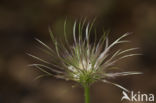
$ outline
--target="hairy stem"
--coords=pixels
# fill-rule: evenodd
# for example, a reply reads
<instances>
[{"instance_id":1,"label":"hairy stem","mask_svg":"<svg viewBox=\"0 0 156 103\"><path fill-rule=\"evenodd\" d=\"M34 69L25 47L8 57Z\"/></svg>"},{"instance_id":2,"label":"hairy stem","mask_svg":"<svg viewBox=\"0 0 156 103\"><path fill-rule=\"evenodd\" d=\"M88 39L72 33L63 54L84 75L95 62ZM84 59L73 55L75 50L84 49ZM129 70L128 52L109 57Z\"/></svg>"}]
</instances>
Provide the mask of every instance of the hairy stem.
<instances>
[{"instance_id":1,"label":"hairy stem","mask_svg":"<svg viewBox=\"0 0 156 103\"><path fill-rule=\"evenodd\" d=\"M90 92L88 84L87 86L84 86L84 93L85 99L85 103L90 103Z\"/></svg>"}]
</instances>

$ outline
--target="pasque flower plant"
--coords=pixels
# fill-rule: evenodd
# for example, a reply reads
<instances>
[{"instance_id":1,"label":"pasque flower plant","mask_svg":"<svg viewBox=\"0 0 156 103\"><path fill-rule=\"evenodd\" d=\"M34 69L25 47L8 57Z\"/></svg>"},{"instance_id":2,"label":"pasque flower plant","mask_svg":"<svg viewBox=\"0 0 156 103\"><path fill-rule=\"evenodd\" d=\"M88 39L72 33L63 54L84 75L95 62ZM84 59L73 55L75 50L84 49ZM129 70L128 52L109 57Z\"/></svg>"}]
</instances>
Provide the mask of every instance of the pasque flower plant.
<instances>
[{"instance_id":1,"label":"pasque flower plant","mask_svg":"<svg viewBox=\"0 0 156 103\"><path fill-rule=\"evenodd\" d=\"M55 48L54 49L50 47L43 42L38 39L35 40L43 47L42 51L50 56L51 56L52 61L45 60L37 56L31 54L27 54L42 63L38 64L31 64L28 66L33 66L44 72L44 74L37 77L37 79L46 76L54 76L54 77L66 80L71 80L76 82L80 84L84 87L85 99L85 103L90 103L90 96L89 89L92 84L98 81L100 81L114 85L128 92L128 90L118 84L117 84L107 80L110 78L114 78L120 76L125 76L130 75L141 74L141 72L112 72L108 71L110 70L114 67L116 63L122 59L141 54L137 54L130 53L130 52L139 48L131 48L124 50L120 49L113 53L112 53L111 49L116 45L129 42L130 41L124 40L129 34L130 36L130 33L126 33L111 43L109 43L108 34L107 32L104 32L100 39L97 39L97 36L96 31L93 27L95 20L92 21L94 22L86 22L86 19L78 21L75 21L73 25L73 44L70 44L70 43L67 37L66 28L66 21L65 19L64 26L64 40L60 41L56 40L50 28L49 29L51 39ZM92 39L91 37L91 32L92 32L96 33L95 34Z\"/></svg>"}]
</instances>

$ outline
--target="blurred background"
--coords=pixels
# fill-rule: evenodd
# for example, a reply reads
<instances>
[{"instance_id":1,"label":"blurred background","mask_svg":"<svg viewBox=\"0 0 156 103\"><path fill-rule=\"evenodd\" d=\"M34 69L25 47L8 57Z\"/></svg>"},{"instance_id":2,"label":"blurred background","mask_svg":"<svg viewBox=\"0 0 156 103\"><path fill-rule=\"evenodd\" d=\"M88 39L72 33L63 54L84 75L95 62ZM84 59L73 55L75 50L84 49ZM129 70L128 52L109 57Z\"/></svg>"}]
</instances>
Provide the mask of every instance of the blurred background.
<instances>
[{"instance_id":1,"label":"blurred background","mask_svg":"<svg viewBox=\"0 0 156 103\"><path fill-rule=\"evenodd\" d=\"M124 45L120 45L120 48L136 47L140 47L140 51L137 52L144 54L142 56L138 56L129 58L122 61L117 64L124 71L140 71L144 73L143 75L130 76L118 78L114 79L113 81L120 84L125 87L131 90L136 91L141 91L141 93L151 93L156 94L156 34L156 4L155 0L0 0L0 103L83 103L84 98L83 95L83 89L78 85L73 82L68 82L51 77L49 78L43 78L34 82L33 79L42 73L34 69L31 69L26 65L36 62L26 55L25 52L33 53L43 57L45 55L39 50L34 47L35 42L34 37L36 37L43 41L49 45L51 45L51 42L48 31L48 26L51 25L56 36L61 38L63 33L63 22L67 16L69 22L68 27L71 28L72 20L76 19L80 19L82 17L87 17L88 21L95 17L97 17L97 20L95 26L99 30L98 32L99 36L101 34L100 29L104 28L112 30L109 36L111 41L120 36L126 32L134 32L129 38L133 42ZM92 103L119 103L122 95L122 90L111 85L99 82L94 84L91 88ZM69 37L72 37L69 32ZM124 103L129 103L125 101L124 101ZM143 103L142 101L137 103ZM74 85L74 88L71 87Z\"/></svg>"}]
</instances>

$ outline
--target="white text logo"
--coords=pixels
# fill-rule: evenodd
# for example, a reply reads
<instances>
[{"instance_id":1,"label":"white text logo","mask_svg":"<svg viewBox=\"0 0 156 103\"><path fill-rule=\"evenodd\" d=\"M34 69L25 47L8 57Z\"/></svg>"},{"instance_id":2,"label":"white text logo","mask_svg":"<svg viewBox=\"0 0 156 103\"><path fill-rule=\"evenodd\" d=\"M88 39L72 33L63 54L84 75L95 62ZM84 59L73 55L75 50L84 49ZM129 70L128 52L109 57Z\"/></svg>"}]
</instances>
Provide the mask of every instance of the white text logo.
<instances>
[{"instance_id":1,"label":"white text logo","mask_svg":"<svg viewBox=\"0 0 156 103\"><path fill-rule=\"evenodd\" d=\"M132 91L129 93L128 94L124 91L122 92L123 96L121 99L121 101L126 100L130 101L134 101L134 102L136 101L141 102L139 101L143 102L141 101L148 102L154 102L154 94L143 94L139 91L136 93L133 92L135 91Z\"/></svg>"}]
</instances>

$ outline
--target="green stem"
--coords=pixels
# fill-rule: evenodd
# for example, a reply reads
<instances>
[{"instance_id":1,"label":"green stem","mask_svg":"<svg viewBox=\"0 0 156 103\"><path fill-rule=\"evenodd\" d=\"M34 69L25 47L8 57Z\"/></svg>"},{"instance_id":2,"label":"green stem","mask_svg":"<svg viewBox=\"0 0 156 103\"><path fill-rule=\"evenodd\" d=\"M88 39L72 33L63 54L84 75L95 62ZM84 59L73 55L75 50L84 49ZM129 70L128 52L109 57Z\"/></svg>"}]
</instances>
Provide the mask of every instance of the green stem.
<instances>
[{"instance_id":1,"label":"green stem","mask_svg":"<svg viewBox=\"0 0 156 103\"><path fill-rule=\"evenodd\" d=\"M84 86L84 91L85 99L85 103L90 103L90 93L89 86Z\"/></svg>"}]
</instances>

